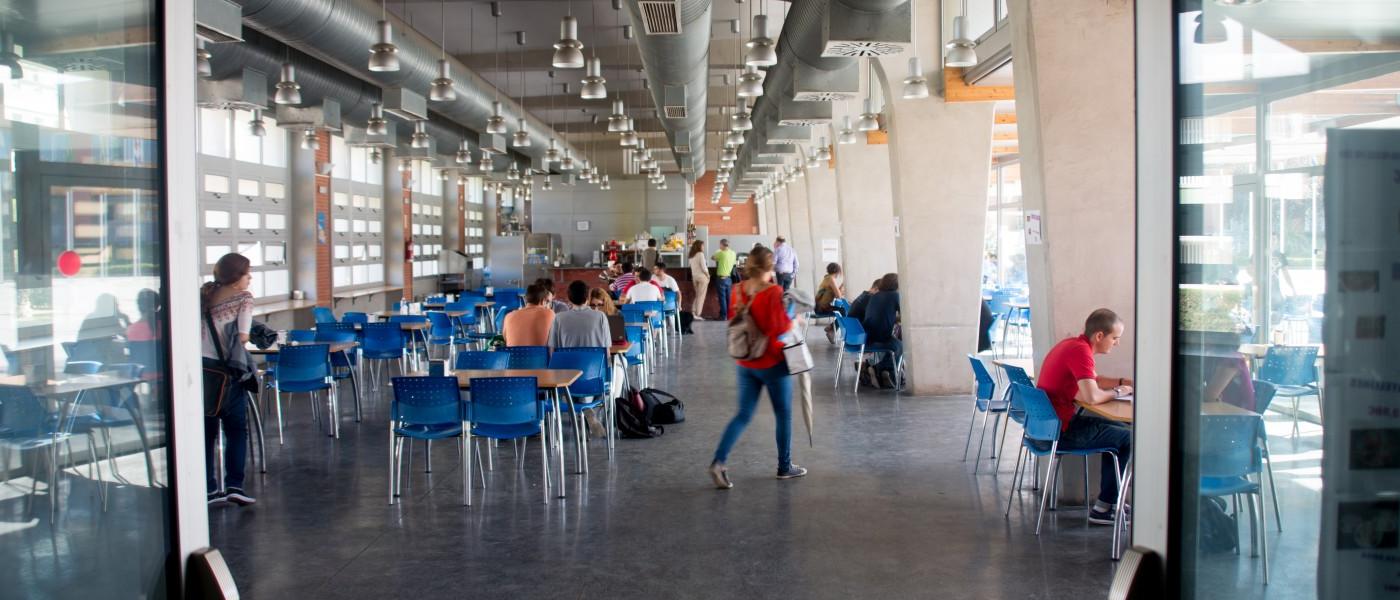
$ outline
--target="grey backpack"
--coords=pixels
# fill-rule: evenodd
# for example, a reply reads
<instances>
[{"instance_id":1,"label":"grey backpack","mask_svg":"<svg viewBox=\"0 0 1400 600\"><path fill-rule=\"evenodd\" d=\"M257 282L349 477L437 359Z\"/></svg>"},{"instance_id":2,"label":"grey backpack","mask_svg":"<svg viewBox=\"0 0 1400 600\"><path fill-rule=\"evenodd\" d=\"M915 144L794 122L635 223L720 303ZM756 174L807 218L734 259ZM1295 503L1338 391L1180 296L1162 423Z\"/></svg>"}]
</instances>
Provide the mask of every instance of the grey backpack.
<instances>
[{"instance_id":1,"label":"grey backpack","mask_svg":"<svg viewBox=\"0 0 1400 600\"><path fill-rule=\"evenodd\" d=\"M768 336L760 329L749 310L754 297L750 297L746 303L739 307L735 315L729 322L727 331L728 337L728 350L731 357L740 360L754 360L760 358L765 354L769 341ZM767 287L757 292L762 293ZM755 293L754 298L759 294Z\"/></svg>"}]
</instances>

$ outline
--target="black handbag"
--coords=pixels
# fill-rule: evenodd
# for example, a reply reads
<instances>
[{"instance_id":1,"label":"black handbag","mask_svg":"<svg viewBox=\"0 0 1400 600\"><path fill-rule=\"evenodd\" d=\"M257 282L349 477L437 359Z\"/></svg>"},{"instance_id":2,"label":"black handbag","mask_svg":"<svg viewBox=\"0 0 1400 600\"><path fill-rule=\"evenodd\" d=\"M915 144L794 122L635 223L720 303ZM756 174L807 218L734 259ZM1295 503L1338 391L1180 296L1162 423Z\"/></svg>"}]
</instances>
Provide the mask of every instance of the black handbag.
<instances>
[{"instance_id":1,"label":"black handbag","mask_svg":"<svg viewBox=\"0 0 1400 600\"><path fill-rule=\"evenodd\" d=\"M677 397L661 390L653 388L646 388L640 392L645 408L651 415L651 424L677 424L685 421L684 403Z\"/></svg>"},{"instance_id":2,"label":"black handbag","mask_svg":"<svg viewBox=\"0 0 1400 600\"><path fill-rule=\"evenodd\" d=\"M216 417L222 408L224 400L233 390L241 377L241 370L232 367L227 361L219 334L210 315L206 312L204 316L218 355L217 359L204 357L202 368L204 391L204 408L206 417Z\"/></svg>"}]
</instances>

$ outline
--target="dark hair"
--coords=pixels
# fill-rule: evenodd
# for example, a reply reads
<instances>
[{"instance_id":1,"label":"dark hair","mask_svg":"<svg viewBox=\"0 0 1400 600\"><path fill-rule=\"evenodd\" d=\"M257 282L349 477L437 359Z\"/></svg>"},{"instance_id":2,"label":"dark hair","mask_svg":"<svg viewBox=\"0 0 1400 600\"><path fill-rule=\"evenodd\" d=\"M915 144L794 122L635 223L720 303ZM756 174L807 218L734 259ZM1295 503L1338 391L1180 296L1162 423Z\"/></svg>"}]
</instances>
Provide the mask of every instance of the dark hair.
<instances>
[{"instance_id":1,"label":"dark hair","mask_svg":"<svg viewBox=\"0 0 1400 600\"><path fill-rule=\"evenodd\" d=\"M209 302L215 292L221 287L239 282L250 270L250 260L239 253L227 253L218 260L213 271L214 281L203 284L200 291L202 310L209 311Z\"/></svg>"},{"instance_id":2,"label":"dark hair","mask_svg":"<svg viewBox=\"0 0 1400 600\"><path fill-rule=\"evenodd\" d=\"M879 280L878 287L880 292L898 291L899 284L898 281L898 277L896 273L888 273Z\"/></svg>"},{"instance_id":3,"label":"dark hair","mask_svg":"<svg viewBox=\"0 0 1400 600\"><path fill-rule=\"evenodd\" d=\"M542 286L546 291L553 292L554 286L554 282L552 278L538 278L535 283Z\"/></svg>"},{"instance_id":4,"label":"dark hair","mask_svg":"<svg viewBox=\"0 0 1400 600\"><path fill-rule=\"evenodd\" d=\"M696 239L691 245L689 253L687 256L688 258L697 254L701 252L703 247L703 241Z\"/></svg>"},{"instance_id":5,"label":"dark hair","mask_svg":"<svg viewBox=\"0 0 1400 600\"><path fill-rule=\"evenodd\" d=\"M633 263L629 262L623 262L621 266L623 273L628 273L633 272L634 268Z\"/></svg>"},{"instance_id":6,"label":"dark hair","mask_svg":"<svg viewBox=\"0 0 1400 600\"><path fill-rule=\"evenodd\" d=\"M775 244L780 243L785 243L786 241L785 237L780 235L775 238Z\"/></svg>"},{"instance_id":7,"label":"dark hair","mask_svg":"<svg viewBox=\"0 0 1400 600\"><path fill-rule=\"evenodd\" d=\"M773 269L773 252L765 247L760 247L753 250L748 254L747 261L745 268L745 276L752 279L758 279Z\"/></svg>"},{"instance_id":8,"label":"dark hair","mask_svg":"<svg viewBox=\"0 0 1400 600\"><path fill-rule=\"evenodd\" d=\"M877 278L877 279L873 281L870 287L878 290L880 285L882 281L882 278Z\"/></svg>"},{"instance_id":9,"label":"dark hair","mask_svg":"<svg viewBox=\"0 0 1400 600\"><path fill-rule=\"evenodd\" d=\"M526 299L527 303L537 305L543 303L548 296L549 292L545 287L538 283L529 285L526 291Z\"/></svg>"},{"instance_id":10,"label":"dark hair","mask_svg":"<svg viewBox=\"0 0 1400 600\"><path fill-rule=\"evenodd\" d=\"M1097 333L1103 333L1107 334L1112 332L1114 326L1122 322L1116 313L1109 309L1105 308L1101 308L1093 311L1088 317L1085 322L1084 335L1090 337Z\"/></svg>"},{"instance_id":11,"label":"dark hair","mask_svg":"<svg viewBox=\"0 0 1400 600\"><path fill-rule=\"evenodd\" d=\"M729 246L729 240L727 239L721 239L719 243L722 245L720 246L725 246L725 247Z\"/></svg>"},{"instance_id":12,"label":"dark hair","mask_svg":"<svg viewBox=\"0 0 1400 600\"><path fill-rule=\"evenodd\" d=\"M585 282L578 280L574 280L569 285L567 291L568 298L571 303L575 305L587 305L589 296L589 287Z\"/></svg>"},{"instance_id":13,"label":"dark hair","mask_svg":"<svg viewBox=\"0 0 1400 600\"><path fill-rule=\"evenodd\" d=\"M664 271L666 268L665 264L659 261L654 264L653 271Z\"/></svg>"},{"instance_id":14,"label":"dark hair","mask_svg":"<svg viewBox=\"0 0 1400 600\"><path fill-rule=\"evenodd\" d=\"M837 274L841 272L841 266L837 263L834 262L827 265L826 270L827 274Z\"/></svg>"},{"instance_id":15,"label":"dark hair","mask_svg":"<svg viewBox=\"0 0 1400 600\"><path fill-rule=\"evenodd\" d=\"M652 277L652 272L644 267L637 270L636 275L638 280L645 282L645 281L649 281Z\"/></svg>"},{"instance_id":16,"label":"dark hair","mask_svg":"<svg viewBox=\"0 0 1400 600\"><path fill-rule=\"evenodd\" d=\"M150 289L141 289L136 296L136 306L142 320L147 321L153 334L158 334L160 323L159 319L160 317L159 309L160 299L159 293Z\"/></svg>"},{"instance_id":17,"label":"dark hair","mask_svg":"<svg viewBox=\"0 0 1400 600\"><path fill-rule=\"evenodd\" d=\"M648 246L651 247L657 247L658 243L656 239L654 238L648 240Z\"/></svg>"}]
</instances>

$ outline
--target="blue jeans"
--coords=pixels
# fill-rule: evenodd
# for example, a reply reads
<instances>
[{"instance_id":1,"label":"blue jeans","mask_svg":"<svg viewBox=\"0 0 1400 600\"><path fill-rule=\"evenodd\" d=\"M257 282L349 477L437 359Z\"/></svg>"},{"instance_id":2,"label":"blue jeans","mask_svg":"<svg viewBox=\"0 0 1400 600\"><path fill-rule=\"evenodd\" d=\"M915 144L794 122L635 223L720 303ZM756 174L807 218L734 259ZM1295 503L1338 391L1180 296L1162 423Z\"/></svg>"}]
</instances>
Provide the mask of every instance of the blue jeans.
<instances>
[{"instance_id":1,"label":"blue jeans","mask_svg":"<svg viewBox=\"0 0 1400 600\"><path fill-rule=\"evenodd\" d=\"M1067 429L1061 432L1058 446L1060 450L1107 448L1115 449L1120 467L1126 467L1131 454L1132 438L1132 430L1125 425L1093 415L1081 413L1073 417ZM1120 473L1115 473L1112 457L1103 456L1101 462L1100 489L1099 500L1110 505L1116 503L1118 490L1117 479ZM1048 450L1049 445L1037 443L1037 447Z\"/></svg>"},{"instance_id":2,"label":"blue jeans","mask_svg":"<svg viewBox=\"0 0 1400 600\"><path fill-rule=\"evenodd\" d=\"M225 438L225 446L224 459L226 488L243 488L245 475L245 467L248 451L248 437L247 394L239 385L230 390L216 417L205 417L207 491L212 493L220 489L216 474L216 448L218 432L221 424Z\"/></svg>"},{"instance_id":3,"label":"blue jeans","mask_svg":"<svg viewBox=\"0 0 1400 600\"><path fill-rule=\"evenodd\" d=\"M728 320L730 317L729 311L732 288L732 279L728 276L717 276L715 280L719 302L720 316L720 320Z\"/></svg>"},{"instance_id":4,"label":"blue jeans","mask_svg":"<svg viewBox=\"0 0 1400 600\"><path fill-rule=\"evenodd\" d=\"M777 283L781 286L784 291L788 291L791 287L794 281L795 276L795 272L783 273L779 271L776 275Z\"/></svg>"},{"instance_id":5,"label":"blue jeans","mask_svg":"<svg viewBox=\"0 0 1400 600\"><path fill-rule=\"evenodd\" d=\"M754 415L762 388L767 387L776 420L776 442L778 453L778 473L784 472L791 466L791 395L792 385L787 366L785 362L766 369L753 369L737 365L739 411L730 421L715 452L714 462L725 463L732 448Z\"/></svg>"}]
</instances>

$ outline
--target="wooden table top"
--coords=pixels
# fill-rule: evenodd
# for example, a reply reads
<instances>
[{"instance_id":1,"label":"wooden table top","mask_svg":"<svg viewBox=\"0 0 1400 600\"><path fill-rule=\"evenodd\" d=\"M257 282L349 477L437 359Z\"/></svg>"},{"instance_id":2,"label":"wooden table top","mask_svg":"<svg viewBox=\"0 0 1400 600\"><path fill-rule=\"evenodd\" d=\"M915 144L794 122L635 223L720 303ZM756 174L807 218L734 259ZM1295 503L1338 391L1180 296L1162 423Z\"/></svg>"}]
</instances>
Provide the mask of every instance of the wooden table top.
<instances>
[{"instance_id":1,"label":"wooden table top","mask_svg":"<svg viewBox=\"0 0 1400 600\"><path fill-rule=\"evenodd\" d=\"M429 329L430 323L414 321L415 322L400 322L399 325L402 330L418 330ZM360 322L355 324L355 329L358 330L362 329Z\"/></svg>"},{"instance_id":2,"label":"wooden table top","mask_svg":"<svg viewBox=\"0 0 1400 600\"><path fill-rule=\"evenodd\" d=\"M50 379L41 383L36 381L31 384L30 379L23 375L6 376L0 377L0 386L28 387L34 395L47 397L70 395L86 391L142 383L142 379L124 377L109 373L100 373L89 375L65 375L63 379L56 380Z\"/></svg>"},{"instance_id":3,"label":"wooden table top","mask_svg":"<svg viewBox=\"0 0 1400 600\"><path fill-rule=\"evenodd\" d=\"M1133 423L1133 400L1113 400L1097 405L1088 405L1081 402L1076 403L1087 411L1107 419L1128 424ZM1205 416L1233 415L1240 416L1262 416L1257 413L1223 402L1203 402L1201 406L1200 415Z\"/></svg>"},{"instance_id":4,"label":"wooden table top","mask_svg":"<svg viewBox=\"0 0 1400 600\"><path fill-rule=\"evenodd\" d=\"M469 389L471 378L508 377L536 377L538 388L561 388L569 386L581 376L581 371L564 369L505 369L503 370L459 370L452 372L457 378L462 389Z\"/></svg>"},{"instance_id":5,"label":"wooden table top","mask_svg":"<svg viewBox=\"0 0 1400 600\"><path fill-rule=\"evenodd\" d=\"M416 314L404 313L400 311L386 310L373 313L376 317L387 319L391 317L403 315L412 316L421 316L426 318L427 314ZM433 309L429 309L435 312L445 312L446 315L450 317L459 317L468 314L468 311L444 311Z\"/></svg>"},{"instance_id":6,"label":"wooden table top","mask_svg":"<svg viewBox=\"0 0 1400 600\"><path fill-rule=\"evenodd\" d=\"M623 341L625 342L618 343L611 345L609 350L610 354L622 354L630 350L631 342Z\"/></svg>"},{"instance_id":7,"label":"wooden table top","mask_svg":"<svg viewBox=\"0 0 1400 600\"><path fill-rule=\"evenodd\" d=\"M318 344L327 345L329 353L343 352L354 348L358 346L358 342L306 342L302 343L294 342L289 342L287 346L313 345ZM268 355L280 353L280 344L274 344L265 349L261 349L249 343L246 347L250 354L259 355Z\"/></svg>"}]
</instances>

